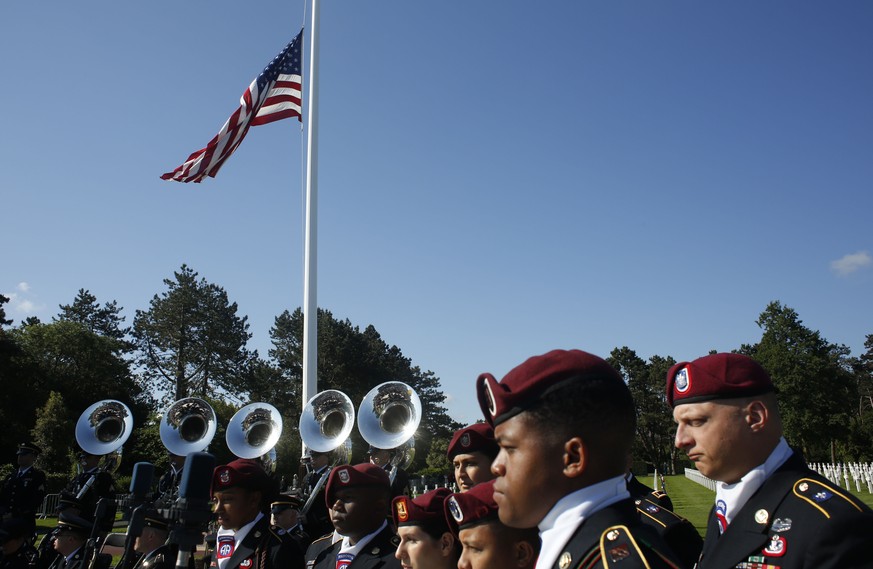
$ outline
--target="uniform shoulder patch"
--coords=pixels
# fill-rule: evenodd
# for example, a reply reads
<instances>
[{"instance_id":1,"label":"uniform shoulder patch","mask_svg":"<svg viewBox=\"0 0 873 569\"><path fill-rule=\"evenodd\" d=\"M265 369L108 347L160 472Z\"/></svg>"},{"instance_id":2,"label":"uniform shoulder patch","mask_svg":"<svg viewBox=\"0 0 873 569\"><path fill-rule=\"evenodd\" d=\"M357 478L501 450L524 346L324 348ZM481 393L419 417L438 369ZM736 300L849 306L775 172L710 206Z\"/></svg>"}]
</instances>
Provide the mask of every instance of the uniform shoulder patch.
<instances>
[{"instance_id":1,"label":"uniform shoulder patch","mask_svg":"<svg viewBox=\"0 0 873 569\"><path fill-rule=\"evenodd\" d=\"M636 508L639 515L651 520L657 524L664 527L683 521L682 516L651 501L643 499L638 502Z\"/></svg>"},{"instance_id":2,"label":"uniform shoulder patch","mask_svg":"<svg viewBox=\"0 0 873 569\"><path fill-rule=\"evenodd\" d=\"M813 507L830 520L833 508L849 507L861 512L863 508L854 497L839 488L818 480L810 478L801 478L795 482L792 490L793 494Z\"/></svg>"},{"instance_id":3,"label":"uniform shoulder patch","mask_svg":"<svg viewBox=\"0 0 873 569\"><path fill-rule=\"evenodd\" d=\"M617 525L606 528L602 533L600 539L600 556L604 567L610 567L621 561L631 558L637 559L646 567L645 558L629 529L623 525ZM624 563L622 566L628 565L628 563Z\"/></svg>"}]
</instances>

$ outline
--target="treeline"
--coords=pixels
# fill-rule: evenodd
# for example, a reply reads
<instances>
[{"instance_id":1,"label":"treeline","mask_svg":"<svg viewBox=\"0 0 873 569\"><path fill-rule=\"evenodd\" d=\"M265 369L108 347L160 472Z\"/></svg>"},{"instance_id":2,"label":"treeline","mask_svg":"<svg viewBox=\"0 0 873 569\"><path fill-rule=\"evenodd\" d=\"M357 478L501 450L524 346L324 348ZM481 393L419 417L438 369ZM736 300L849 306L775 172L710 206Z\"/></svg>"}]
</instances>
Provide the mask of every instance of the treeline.
<instances>
[{"instance_id":1,"label":"treeline","mask_svg":"<svg viewBox=\"0 0 873 569\"><path fill-rule=\"evenodd\" d=\"M63 305L50 323L30 318L13 327L3 307L10 299L0 296L0 408L5 427L0 433L0 455L12 461L17 444L30 438L45 450L39 464L60 480L67 478L75 467L75 422L89 405L104 399L117 399L132 409L135 429L125 446L120 474L130 473L135 462L147 461L163 467L169 462L159 434L160 415L174 400L194 396L207 400L217 413L218 430L209 449L221 462L233 459L225 444L225 429L234 413L246 403L261 401L274 405L282 414L284 430L277 446L277 473L289 482L298 469L301 446L297 428L302 405L303 312L299 309L277 315L270 331L272 347L265 358L246 347L251 336L247 321L221 287L208 282L186 265L164 282L166 289L152 298L146 310L137 310L130 328L115 301L101 302L87 290L80 290L70 305ZM422 402L422 421L415 440L416 457L410 471L441 472L449 466L444 456L447 441L459 426L447 413L439 378L431 371L421 370L394 345L387 344L372 325L362 329L319 308L318 315L318 388L343 390L357 407L371 388L386 381L403 381L416 391ZM352 436L355 461L364 460L367 447L355 429Z\"/></svg>"},{"instance_id":2,"label":"treeline","mask_svg":"<svg viewBox=\"0 0 873 569\"><path fill-rule=\"evenodd\" d=\"M0 411L5 427L0 433L0 456L11 458L18 443L31 438L44 449L40 465L61 480L68 477L75 465L75 422L89 405L103 399L118 399L130 407L134 416L134 432L125 445L121 473L129 473L136 462L149 461L163 468L168 458L159 436L160 414L175 400L195 395L209 401L218 415L218 431L209 449L223 462L232 458L223 432L233 414L245 404L259 400L274 405L282 414L285 427L277 447L277 471L289 482L297 470L302 445L297 430L302 403L303 314L300 309L278 315L270 331L271 348L265 358L246 347L251 337L247 321L221 287L208 282L184 264L142 310L136 310L130 327L115 301L102 302L84 289L48 323L31 317L17 325L7 318L4 305L10 300L0 295ZM756 320L763 333L757 343L737 346L736 351L755 357L771 374L780 394L786 438L812 461L873 461L873 334L866 336L865 353L854 358L846 346L831 344L819 332L806 327L793 309L773 301ZM415 389L422 401L423 418L415 440L416 455L410 472L433 475L449 472L444 450L454 431L461 426L448 415L439 379L433 372L420 370L397 346L386 343L372 325L362 329L319 308L318 315L318 389L337 389L346 393L357 406L371 388L385 381L403 381ZM625 377L638 405L638 436L635 459L671 473L688 464L673 446L674 424L664 396L665 375L675 358L657 355L645 360L629 347L614 348L608 359ZM353 461L364 460L367 446L353 429Z\"/></svg>"}]
</instances>

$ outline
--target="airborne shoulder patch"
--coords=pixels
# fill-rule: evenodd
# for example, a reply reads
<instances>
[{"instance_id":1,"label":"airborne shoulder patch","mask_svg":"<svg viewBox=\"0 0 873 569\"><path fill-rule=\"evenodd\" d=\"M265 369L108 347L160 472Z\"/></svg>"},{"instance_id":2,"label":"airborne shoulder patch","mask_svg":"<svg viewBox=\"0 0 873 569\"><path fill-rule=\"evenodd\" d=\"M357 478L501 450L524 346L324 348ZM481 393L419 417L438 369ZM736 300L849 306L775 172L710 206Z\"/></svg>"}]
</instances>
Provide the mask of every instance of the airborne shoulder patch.
<instances>
[{"instance_id":1,"label":"airborne shoulder patch","mask_svg":"<svg viewBox=\"0 0 873 569\"><path fill-rule=\"evenodd\" d=\"M795 482L792 493L803 501L812 506L830 520L833 509L847 506L858 511L863 511L863 509L854 498L839 488L812 478L802 478Z\"/></svg>"}]
</instances>

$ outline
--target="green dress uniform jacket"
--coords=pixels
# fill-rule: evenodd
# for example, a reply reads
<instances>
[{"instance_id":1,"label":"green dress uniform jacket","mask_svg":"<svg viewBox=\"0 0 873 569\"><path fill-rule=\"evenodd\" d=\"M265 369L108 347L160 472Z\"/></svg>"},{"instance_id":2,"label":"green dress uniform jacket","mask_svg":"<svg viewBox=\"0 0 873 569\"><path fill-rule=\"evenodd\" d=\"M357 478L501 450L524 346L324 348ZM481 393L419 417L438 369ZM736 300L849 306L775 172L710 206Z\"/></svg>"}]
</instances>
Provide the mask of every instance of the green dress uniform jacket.
<instances>
[{"instance_id":1,"label":"green dress uniform jacket","mask_svg":"<svg viewBox=\"0 0 873 569\"><path fill-rule=\"evenodd\" d=\"M400 541L388 524L384 529L375 536L353 560L349 565L349 569L401 569L400 561L393 557ZM313 542L308 549L306 555L306 569L335 569L337 553L339 552L342 542L331 543L331 534Z\"/></svg>"},{"instance_id":2,"label":"green dress uniform jacket","mask_svg":"<svg viewBox=\"0 0 873 569\"><path fill-rule=\"evenodd\" d=\"M584 520L564 546L553 566L554 569L588 569L614 567L621 569L645 568L650 569L675 569L685 567L674 553L652 527L641 522L633 500L629 498L610 505L592 514Z\"/></svg>"},{"instance_id":3,"label":"green dress uniform jacket","mask_svg":"<svg viewBox=\"0 0 873 569\"><path fill-rule=\"evenodd\" d=\"M710 513L709 522L698 569L762 569L779 568L784 569L873 568L873 511L850 494L808 468L802 456L795 452L778 470L771 475L734 517L724 534L720 535L714 509Z\"/></svg>"}]
</instances>

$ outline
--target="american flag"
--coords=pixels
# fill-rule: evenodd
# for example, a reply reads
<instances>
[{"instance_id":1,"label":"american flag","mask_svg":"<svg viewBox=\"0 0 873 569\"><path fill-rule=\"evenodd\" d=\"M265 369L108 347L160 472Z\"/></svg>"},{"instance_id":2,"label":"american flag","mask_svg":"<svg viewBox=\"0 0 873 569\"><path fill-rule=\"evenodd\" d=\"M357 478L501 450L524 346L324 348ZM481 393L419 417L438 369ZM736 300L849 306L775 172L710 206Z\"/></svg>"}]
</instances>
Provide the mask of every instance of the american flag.
<instances>
[{"instance_id":1,"label":"american flag","mask_svg":"<svg viewBox=\"0 0 873 569\"><path fill-rule=\"evenodd\" d=\"M185 182L200 182L207 176L213 177L241 143L250 126L260 125L295 116L301 121L301 47L303 35L302 31L282 50L250 85L240 99L240 106L230 117L215 137L202 149L190 155L187 160L173 171L162 175L161 179Z\"/></svg>"}]
</instances>

